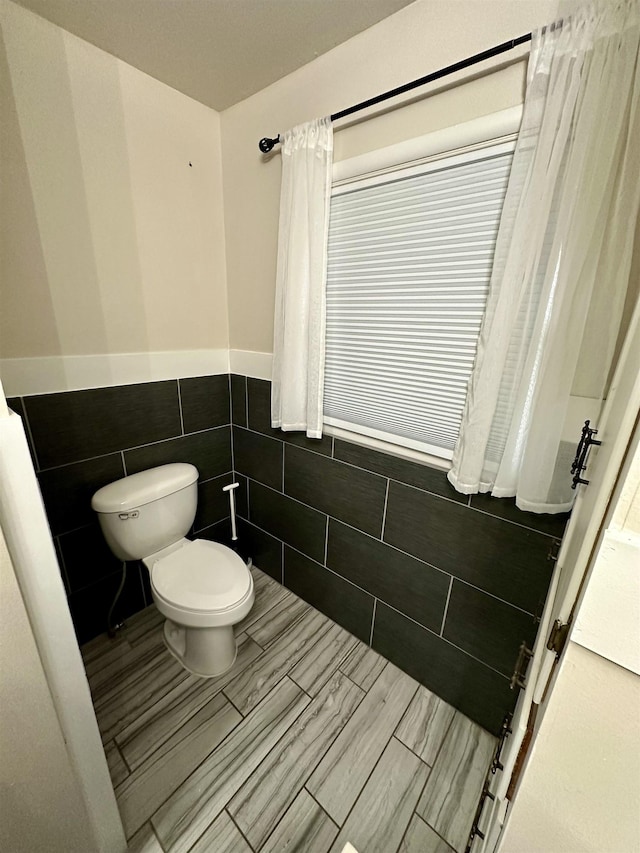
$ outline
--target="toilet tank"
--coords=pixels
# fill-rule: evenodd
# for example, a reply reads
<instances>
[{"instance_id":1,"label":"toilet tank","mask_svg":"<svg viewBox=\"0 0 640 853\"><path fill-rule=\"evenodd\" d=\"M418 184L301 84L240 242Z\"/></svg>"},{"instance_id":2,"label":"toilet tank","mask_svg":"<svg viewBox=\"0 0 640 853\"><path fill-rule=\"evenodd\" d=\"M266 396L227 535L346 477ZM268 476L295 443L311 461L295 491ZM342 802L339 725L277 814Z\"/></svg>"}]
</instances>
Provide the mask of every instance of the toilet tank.
<instances>
[{"instance_id":1,"label":"toilet tank","mask_svg":"<svg viewBox=\"0 0 640 853\"><path fill-rule=\"evenodd\" d=\"M183 463L172 463L143 471L126 477L104 486L93 495L91 506L96 511L103 534L114 555L122 560L141 559L184 538L193 524L197 505L197 484L198 472L194 465Z\"/></svg>"}]
</instances>

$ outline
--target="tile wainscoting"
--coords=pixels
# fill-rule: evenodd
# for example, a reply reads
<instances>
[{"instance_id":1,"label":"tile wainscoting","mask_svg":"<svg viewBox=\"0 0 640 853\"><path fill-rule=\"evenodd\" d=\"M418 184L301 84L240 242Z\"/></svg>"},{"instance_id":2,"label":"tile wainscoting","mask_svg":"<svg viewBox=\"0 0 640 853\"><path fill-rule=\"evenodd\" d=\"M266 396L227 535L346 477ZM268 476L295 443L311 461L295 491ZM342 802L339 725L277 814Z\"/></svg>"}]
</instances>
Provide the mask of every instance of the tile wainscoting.
<instances>
[{"instance_id":1,"label":"tile wainscoting","mask_svg":"<svg viewBox=\"0 0 640 853\"><path fill-rule=\"evenodd\" d=\"M11 398L8 405L23 418L79 642L83 643L106 630L108 612L121 581L122 565L107 547L89 503L93 494L100 487L129 474L170 462L190 462L199 469L199 505L193 533L214 538L220 527L227 528L228 500L221 487L232 480L229 376L219 375ZM139 562L128 563L126 581L113 618L116 623L152 603L147 571Z\"/></svg>"},{"instance_id":2,"label":"tile wainscoting","mask_svg":"<svg viewBox=\"0 0 640 853\"><path fill-rule=\"evenodd\" d=\"M468 498L455 492L441 471L327 436L318 441L270 428L270 382L231 375L234 468L241 485L238 496L241 546L259 567L491 732L496 733L504 716L516 700L508 685L521 642L533 643L553 567L547 556L554 539L562 536L567 516L539 516L519 511L512 502L479 495Z\"/></svg>"},{"instance_id":3,"label":"tile wainscoting","mask_svg":"<svg viewBox=\"0 0 640 853\"><path fill-rule=\"evenodd\" d=\"M192 533L202 537L229 541L228 504L221 488L235 476L241 485L237 495L241 552L263 570L494 734L515 699L508 682L521 640L532 643L552 570L547 555L554 538L562 535L566 518L523 514L510 502L477 495L469 499L453 491L443 472L328 436L312 441L299 434L285 434L270 427L270 382L227 374L13 398L8 402L24 419L79 641L84 642L105 631L108 611L120 582L122 566L107 548L89 504L94 490L124 475L169 462L192 462L200 472L198 513ZM132 563L113 621L118 621L152 603L146 571L139 563Z\"/></svg>"}]
</instances>

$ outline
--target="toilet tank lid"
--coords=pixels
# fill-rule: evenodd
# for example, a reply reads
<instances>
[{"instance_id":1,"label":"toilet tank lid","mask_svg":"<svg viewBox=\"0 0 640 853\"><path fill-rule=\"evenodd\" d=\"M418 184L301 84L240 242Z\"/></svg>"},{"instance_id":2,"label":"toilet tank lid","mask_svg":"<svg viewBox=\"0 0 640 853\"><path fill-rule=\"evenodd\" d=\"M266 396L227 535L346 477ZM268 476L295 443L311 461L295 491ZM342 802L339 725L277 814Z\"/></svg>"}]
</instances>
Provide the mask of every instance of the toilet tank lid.
<instances>
[{"instance_id":1,"label":"toilet tank lid","mask_svg":"<svg viewBox=\"0 0 640 853\"><path fill-rule=\"evenodd\" d=\"M172 463L150 469L128 476L104 486L93 495L91 502L92 509L97 512L104 513L127 511L134 508L154 501L185 488L198 480L198 469L189 463Z\"/></svg>"}]
</instances>

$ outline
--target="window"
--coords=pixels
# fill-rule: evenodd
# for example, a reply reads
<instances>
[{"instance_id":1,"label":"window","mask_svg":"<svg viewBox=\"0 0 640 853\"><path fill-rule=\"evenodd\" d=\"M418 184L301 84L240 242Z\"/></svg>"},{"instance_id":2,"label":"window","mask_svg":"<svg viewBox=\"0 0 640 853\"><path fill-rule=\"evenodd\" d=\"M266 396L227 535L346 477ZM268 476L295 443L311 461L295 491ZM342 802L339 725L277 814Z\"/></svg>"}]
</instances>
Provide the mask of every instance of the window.
<instances>
[{"instance_id":1,"label":"window","mask_svg":"<svg viewBox=\"0 0 640 853\"><path fill-rule=\"evenodd\" d=\"M510 126L502 112L499 120L474 122L410 143L411 162L396 162L406 146L395 147L347 165L338 163L335 171L348 174L343 180L334 180L329 230L324 413L326 425L450 460L458 433L488 291L494 247L515 144L503 131L517 128L518 112L509 111ZM460 140L452 152L451 138Z\"/></svg>"}]
</instances>

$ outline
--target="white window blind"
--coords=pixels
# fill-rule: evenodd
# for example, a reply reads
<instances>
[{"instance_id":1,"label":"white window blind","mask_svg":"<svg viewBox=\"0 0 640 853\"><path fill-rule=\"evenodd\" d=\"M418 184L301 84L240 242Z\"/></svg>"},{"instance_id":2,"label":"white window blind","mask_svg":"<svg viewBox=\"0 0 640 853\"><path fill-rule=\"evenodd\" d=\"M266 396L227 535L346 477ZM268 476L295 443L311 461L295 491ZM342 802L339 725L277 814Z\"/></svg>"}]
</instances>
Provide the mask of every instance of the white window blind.
<instances>
[{"instance_id":1,"label":"white window blind","mask_svg":"<svg viewBox=\"0 0 640 853\"><path fill-rule=\"evenodd\" d=\"M326 347L324 411L326 424L449 458L456 441L488 291L494 247L515 143L504 142L338 186L332 195L328 253Z\"/></svg>"}]
</instances>

